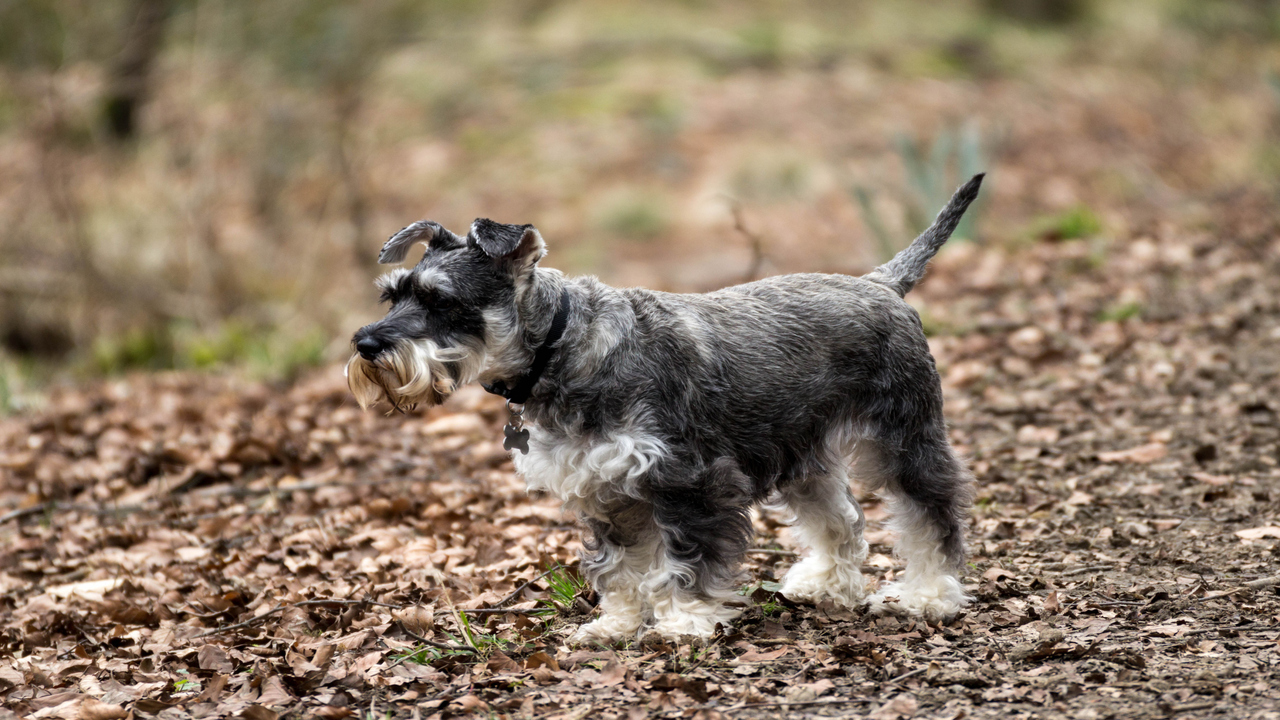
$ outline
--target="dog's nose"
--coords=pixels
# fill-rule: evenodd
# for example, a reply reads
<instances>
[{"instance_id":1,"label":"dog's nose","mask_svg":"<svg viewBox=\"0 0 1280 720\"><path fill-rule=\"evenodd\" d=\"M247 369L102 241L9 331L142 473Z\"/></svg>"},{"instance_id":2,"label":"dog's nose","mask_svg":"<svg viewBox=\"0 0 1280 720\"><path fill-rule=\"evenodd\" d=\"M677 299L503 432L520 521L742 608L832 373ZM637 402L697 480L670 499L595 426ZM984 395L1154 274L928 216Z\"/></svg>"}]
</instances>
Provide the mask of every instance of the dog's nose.
<instances>
[{"instance_id":1,"label":"dog's nose","mask_svg":"<svg viewBox=\"0 0 1280 720\"><path fill-rule=\"evenodd\" d=\"M372 335L368 335L358 340L355 345L356 349L363 358L372 361L381 353L384 347L382 342Z\"/></svg>"}]
</instances>

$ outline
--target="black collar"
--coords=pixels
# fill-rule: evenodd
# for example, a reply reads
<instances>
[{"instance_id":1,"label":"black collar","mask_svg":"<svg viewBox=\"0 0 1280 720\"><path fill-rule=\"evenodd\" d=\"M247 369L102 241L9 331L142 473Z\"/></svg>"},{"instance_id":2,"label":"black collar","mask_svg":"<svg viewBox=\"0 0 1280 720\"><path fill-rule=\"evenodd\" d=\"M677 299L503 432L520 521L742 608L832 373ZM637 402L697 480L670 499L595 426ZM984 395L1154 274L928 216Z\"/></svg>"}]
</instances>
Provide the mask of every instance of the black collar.
<instances>
[{"instance_id":1,"label":"black collar","mask_svg":"<svg viewBox=\"0 0 1280 720\"><path fill-rule=\"evenodd\" d=\"M554 317L550 328L542 343L537 349L529 371L515 383L514 387L509 387L505 381L499 380L491 384L483 384L485 391L505 397L511 404L523 404L528 400L533 388L540 378L555 351L554 345L561 337L566 329L570 306L569 293L562 289L559 308Z\"/></svg>"}]
</instances>

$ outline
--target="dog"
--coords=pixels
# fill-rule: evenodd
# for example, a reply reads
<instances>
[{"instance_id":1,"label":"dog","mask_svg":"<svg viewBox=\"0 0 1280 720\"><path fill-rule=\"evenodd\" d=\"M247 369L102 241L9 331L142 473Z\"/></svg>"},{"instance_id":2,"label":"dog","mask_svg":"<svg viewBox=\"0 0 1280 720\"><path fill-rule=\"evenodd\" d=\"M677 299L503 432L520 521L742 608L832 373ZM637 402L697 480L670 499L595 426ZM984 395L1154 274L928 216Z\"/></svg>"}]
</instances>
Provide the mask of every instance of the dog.
<instances>
[{"instance_id":1,"label":"dog","mask_svg":"<svg viewBox=\"0 0 1280 720\"><path fill-rule=\"evenodd\" d=\"M607 286L593 277L572 278L539 265L547 249L537 228L477 219L464 239L432 221L416 222L389 238L378 261L399 264L416 242L427 247L414 269L396 269L376 281L390 309L385 317L356 331L346 373L350 390L364 409L384 399L397 409L442 403L458 387L477 381L506 398L512 415L504 443L531 491L551 492L588 527L583 573L600 595L600 617L579 627L569 640L576 643L613 642L653 632L667 638L708 637L740 612L728 603L739 586L739 564L753 539L751 508L768 502L791 513L794 535L809 551L785 576L781 593L792 601L833 603L944 621L956 616L970 600L960 581L972 480L947 440L940 380L916 311L904 301L979 192L982 174L963 184L929 228L887 263L863 276L800 274L776 276L703 294L680 294ZM906 569L900 578L870 595L860 569L867 553L864 514L850 489L850 468L867 488L885 493Z\"/></svg>"}]
</instances>

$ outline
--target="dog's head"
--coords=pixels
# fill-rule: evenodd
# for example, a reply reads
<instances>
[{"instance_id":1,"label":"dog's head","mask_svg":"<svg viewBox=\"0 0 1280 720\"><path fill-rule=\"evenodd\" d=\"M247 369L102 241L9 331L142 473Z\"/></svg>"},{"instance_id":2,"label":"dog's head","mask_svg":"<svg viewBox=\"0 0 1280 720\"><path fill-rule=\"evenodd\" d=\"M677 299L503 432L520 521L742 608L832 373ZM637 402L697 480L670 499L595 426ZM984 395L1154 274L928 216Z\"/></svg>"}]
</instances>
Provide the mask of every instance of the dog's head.
<instances>
[{"instance_id":1,"label":"dog's head","mask_svg":"<svg viewBox=\"0 0 1280 720\"><path fill-rule=\"evenodd\" d=\"M530 284L537 263L545 253L545 243L536 229L529 225L506 225L478 218L464 239L432 221L418 221L393 236L383 247L378 262L385 264L400 263L415 243L426 244L426 253L412 270L397 269L380 277L376 283L390 307L387 316L358 330L352 338L355 352L346 366L348 385L363 409L385 398L395 409L442 403L456 388L481 378L517 368L527 359L518 307Z\"/></svg>"}]
</instances>

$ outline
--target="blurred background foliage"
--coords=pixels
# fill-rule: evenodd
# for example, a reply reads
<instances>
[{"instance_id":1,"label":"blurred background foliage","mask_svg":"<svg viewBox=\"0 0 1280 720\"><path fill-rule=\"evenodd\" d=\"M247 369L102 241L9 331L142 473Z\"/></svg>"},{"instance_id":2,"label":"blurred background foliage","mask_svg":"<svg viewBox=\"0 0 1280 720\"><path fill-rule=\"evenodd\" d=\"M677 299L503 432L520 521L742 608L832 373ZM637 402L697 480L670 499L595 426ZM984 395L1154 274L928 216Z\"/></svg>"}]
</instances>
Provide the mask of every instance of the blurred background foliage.
<instances>
[{"instance_id":1,"label":"blurred background foliage","mask_svg":"<svg viewBox=\"0 0 1280 720\"><path fill-rule=\"evenodd\" d=\"M428 216L463 231L476 215L539 225L551 244L550 265L610 280L675 290L703 290L740 280L756 251L730 210L737 207L767 256L766 271L864 271L908 241L963 176L981 168L992 172L991 190L961 234L988 244L1116 235L1190 197L1247 184L1271 184L1278 173L1276 67L1280 57L1278 0L955 0L506 0L0 0L0 404L20 406L21 389L60 374L89 375L144 369L238 366L278 379L346 354L351 331L379 314L370 285L381 240L408 222ZM1190 134L1214 138L1213 150L1187 149ZM1064 136L1091 139L1068 151Z\"/></svg>"}]
</instances>

